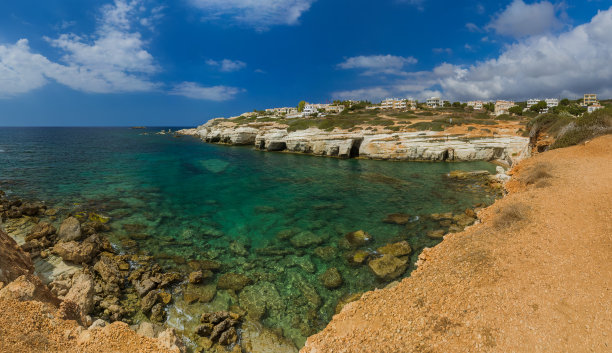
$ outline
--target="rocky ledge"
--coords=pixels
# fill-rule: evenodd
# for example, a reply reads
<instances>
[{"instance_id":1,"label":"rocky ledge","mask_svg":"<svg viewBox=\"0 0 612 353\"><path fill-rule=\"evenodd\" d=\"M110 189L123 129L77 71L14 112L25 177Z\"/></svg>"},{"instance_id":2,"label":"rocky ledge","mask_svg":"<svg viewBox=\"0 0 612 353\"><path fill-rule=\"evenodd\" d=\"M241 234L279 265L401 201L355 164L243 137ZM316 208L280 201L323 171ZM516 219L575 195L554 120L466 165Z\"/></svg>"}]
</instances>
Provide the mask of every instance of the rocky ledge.
<instances>
[{"instance_id":1,"label":"rocky ledge","mask_svg":"<svg viewBox=\"0 0 612 353\"><path fill-rule=\"evenodd\" d=\"M356 158L422 161L446 161L501 160L510 165L521 159L529 156L529 139L514 135L486 137L467 137L463 135L452 135L434 131L420 132L374 132L370 130L350 131L342 130L326 131L315 128L290 132L276 124L257 124L243 126L225 122L220 124L215 119L196 128L180 130L178 134L194 136L208 142L235 145L252 145L261 150L270 151L282 151L343 158Z\"/></svg>"}]
</instances>

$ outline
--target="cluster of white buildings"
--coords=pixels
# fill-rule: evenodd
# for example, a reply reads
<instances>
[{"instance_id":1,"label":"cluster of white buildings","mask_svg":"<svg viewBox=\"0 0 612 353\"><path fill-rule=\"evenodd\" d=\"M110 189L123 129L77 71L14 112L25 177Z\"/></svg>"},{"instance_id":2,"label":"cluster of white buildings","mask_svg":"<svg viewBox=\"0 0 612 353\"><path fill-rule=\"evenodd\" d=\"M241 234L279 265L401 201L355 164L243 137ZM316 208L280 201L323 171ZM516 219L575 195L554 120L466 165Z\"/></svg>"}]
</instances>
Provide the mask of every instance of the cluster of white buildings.
<instances>
[{"instance_id":1,"label":"cluster of white buildings","mask_svg":"<svg viewBox=\"0 0 612 353\"><path fill-rule=\"evenodd\" d=\"M306 103L301 112L295 107L285 107L264 109L268 116L290 118L295 118L315 116L325 116L325 114L339 114L347 108L343 105ZM412 98L401 99L399 98L387 98L381 101L379 105L373 105L365 107L365 109L402 110L416 110L418 105L418 101ZM517 106L514 101L500 100L495 101L468 101L466 106L471 107L475 110L484 110L487 104L494 104L494 115L498 116L505 114L509 114L510 108ZM556 98L539 99L533 98L526 101L526 111L542 101L546 102L546 108L541 109L539 113L547 113L550 108L559 106L560 101ZM597 94L585 94L582 102L582 106L586 107L589 113L597 110L603 108L597 99ZM431 97L426 99L425 105L429 108L439 108L444 107L444 101L439 97ZM257 113L245 113L244 116L257 116ZM356 101L348 101L352 103L360 103Z\"/></svg>"},{"instance_id":2,"label":"cluster of white buildings","mask_svg":"<svg viewBox=\"0 0 612 353\"><path fill-rule=\"evenodd\" d=\"M315 115L328 113L329 114L338 114L345 110L345 105L321 104L314 104L306 103L301 113L296 107L289 107L271 108L265 109L265 112L274 117L296 118L312 116Z\"/></svg>"}]
</instances>

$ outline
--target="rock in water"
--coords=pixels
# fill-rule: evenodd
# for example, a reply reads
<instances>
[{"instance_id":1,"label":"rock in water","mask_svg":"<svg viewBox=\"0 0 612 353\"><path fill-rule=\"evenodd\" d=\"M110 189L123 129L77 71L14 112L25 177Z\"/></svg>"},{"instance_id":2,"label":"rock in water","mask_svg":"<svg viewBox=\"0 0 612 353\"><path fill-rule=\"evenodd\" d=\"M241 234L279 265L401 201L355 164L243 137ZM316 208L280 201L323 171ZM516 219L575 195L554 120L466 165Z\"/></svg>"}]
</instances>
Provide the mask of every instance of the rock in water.
<instances>
[{"instance_id":1,"label":"rock in water","mask_svg":"<svg viewBox=\"0 0 612 353\"><path fill-rule=\"evenodd\" d=\"M408 262L406 260L402 260L392 255L386 254L379 258L370 261L368 264L372 271L380 278L386 280L390 280L396 278L402 274L406 270L408 266Z\"/></svg>"},{"instance_id":2,"label":"rock in water","mask_svg":"<svg viewBox=\"0 0 612 353\"><path fill-rule=\"evenodd\" d=\"M81 227L79 221L74 217L69 217L63 221L59 229L58 233L59 239L66 241L75 241L81 239Z\"/></svg>"},{"instance_id":3,"label":"rock in water","mask_svg":"<svg viewBox=\"0 0 612 353\"><path fill-rule=\"evenodd\" d=\"M399 213L394 213L386 216L386 218L382 220L385 223L404 225L410 222L411 216L407 214Z\"/></svg>"},{"instance_id":4,"label":"rock in water","mask_svg":"<svg viewBox=\"0 0 612 353\"><path fill-rule=\"evenodd\" d=\"M395 243L386 245L380 248L378 248L378 252L382 254L387 254L399 257L403 256L410 255L412 251L410 244L406 241L402 241Z\"/></svg>"},{"instance_id":5,"label":"rock in water","mask_svg":"<svg viewBox=\"0 0 612 353\"><path fill-rule=\"evenodd\" d=\"M246 286L254 282L248 277L246 275L234 273L227 273L220 276L218 282L218 289L231 289L236 291L240 291Z\"/></svg>"},{"instance_id":6,"label":"rock in water","mask_svg":"<svg viewBox=\"0 0 612 353\"><path fill-rule=\"evenodd\" d=\"M333 289L337 288L341 286L343 282L343 280L339 271L334 267L327 269L320 277L320 279L324 286L329 289Z\"/></svg>"},{"instance_id":7,"label":"rock in water","mask_svg":"<svg viewBox=\"0 0 612 353\"><path fill-rule=\"evenodd\" d=\"M346 239L352 247L359 247L364 245L371 241L373 239L371 235L366 232L362 230L359 230L354 232L348 233L345 236Z\"/></svg>"},{"instance_id":8,"label":"rock in water","mask_svg":"<svg viewBox=\"0 0 612 353\"><path fill-rule=\"evenodd\" d=\"M322 243L323 239L317 235L311 232L307 231L303 231L292 237L290 239L291 244L296 248L307 247L318 245Z\"/></svg>"}]
</instances>

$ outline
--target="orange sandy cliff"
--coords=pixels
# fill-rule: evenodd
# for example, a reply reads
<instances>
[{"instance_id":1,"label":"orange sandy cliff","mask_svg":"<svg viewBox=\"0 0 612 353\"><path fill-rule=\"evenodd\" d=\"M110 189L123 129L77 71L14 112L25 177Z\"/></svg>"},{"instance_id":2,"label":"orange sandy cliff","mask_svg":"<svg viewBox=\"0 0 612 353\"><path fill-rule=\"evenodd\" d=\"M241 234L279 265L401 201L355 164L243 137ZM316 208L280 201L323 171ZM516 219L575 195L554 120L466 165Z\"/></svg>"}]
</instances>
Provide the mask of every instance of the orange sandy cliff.
<instances>
[{"instance_id":1,"label":"orange sandy cliff","mask_svg":"<svg viewBox=\"0 0 612 353\"><path fill-rule=\"evenodd\" d=\"M514 170L514 178L507 185L510 194L479 214L482 223L471 227L460 233L447 235L442 243L421 255L418 269L394 288L369 292L359 300L346 306L322 332L309 338L301 353L350 352L612 352L612 135L607 135L582 145L543 153L520 163Z\"/></svg>"}]
</instances>

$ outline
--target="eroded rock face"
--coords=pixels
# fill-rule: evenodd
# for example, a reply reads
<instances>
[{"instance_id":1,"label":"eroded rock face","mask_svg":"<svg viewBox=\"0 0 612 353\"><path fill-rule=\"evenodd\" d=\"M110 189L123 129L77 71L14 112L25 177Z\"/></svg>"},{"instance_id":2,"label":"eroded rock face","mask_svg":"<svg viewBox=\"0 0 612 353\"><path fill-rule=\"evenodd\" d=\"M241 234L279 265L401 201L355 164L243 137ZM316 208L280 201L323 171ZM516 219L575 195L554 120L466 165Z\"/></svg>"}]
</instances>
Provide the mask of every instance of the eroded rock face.
<instances>
[{"instance_id":1,"label":"eroded rock face","mask_svg":"<svg viewBox=\"0 0 612 353\"><path fill-rule=\"evenodd\" d=\"M37 276L30 274L26 274L19 277L4 287L0 291L0 299L8 300L29 301L34 300L51 304L57 307L60 303L59 299L53 295Z\"/></svg>"},{"instance_id":2,"label":"eroded rock face","mask_svg":"<svg viewBox=\"0 0 612 353\"><path fill-rule=\"evenodd\" d=\"M80 239L82 235L81 232L81 227L79 221L74 217L69 217L63 221L59 228L58 235L61 240L68 241L75 241Z\"/></svg>"},{"instance_id":3,"label":"eroded rock face","mask_svg":"<svg viewBox=\"0 0 612 353\"><path fill-rule=\"evenodd\" d=\"M0 281L6 284L25 274L30 274L34 272L34 267L30 257L18 245L12 238L1 230L0 231Z\"/></svg>"},{"instance_id":4,"label":"eroded rock face","mask_svg":"<svg viewBox=\"0 0 612 353\"><path fill-rule=\"evenodd\" d=\"M256 127L224 124L218 125L212 121L195 129L188 129L181 133L197 136L210 143L251 144L259 149L271 151L287 151L345 158L359 157L363 158L402 160L448 161L490 160L499 159L511 164L529 155L529 138L517 136L504 136L469 138L461 136L443 136L436 132L397 132L373 133L366 131L325 131L314 128L290 132L282 128L263 125ZM224 120L224 122L231 124L231 120Z\"/></svg>"}]
</instances>

